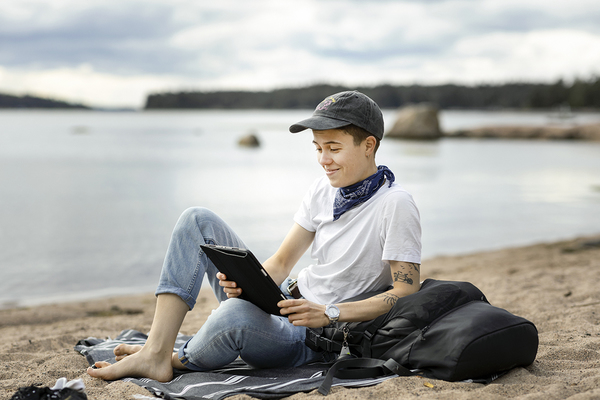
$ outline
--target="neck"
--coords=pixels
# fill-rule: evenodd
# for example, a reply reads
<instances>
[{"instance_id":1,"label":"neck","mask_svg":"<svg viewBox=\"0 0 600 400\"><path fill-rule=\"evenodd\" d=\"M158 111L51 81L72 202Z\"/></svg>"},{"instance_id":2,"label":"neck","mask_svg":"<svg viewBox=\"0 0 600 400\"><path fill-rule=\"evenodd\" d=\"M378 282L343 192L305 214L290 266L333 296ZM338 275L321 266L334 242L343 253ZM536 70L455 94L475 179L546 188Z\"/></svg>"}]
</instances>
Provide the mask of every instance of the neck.
<instances>
[{"instance_id":1,"label":"neck","mask_svg":"<svg viewBox=\"0 0 600 400\"><path fill-rule=\"evenodd\" d=\"M376 173L377 173L378 169L378 168L374 161L373 161L368 169L365 170L365 173L360 180L355 183L357 183L362 181L366 179Z\"/></svg>"}]
</instances>

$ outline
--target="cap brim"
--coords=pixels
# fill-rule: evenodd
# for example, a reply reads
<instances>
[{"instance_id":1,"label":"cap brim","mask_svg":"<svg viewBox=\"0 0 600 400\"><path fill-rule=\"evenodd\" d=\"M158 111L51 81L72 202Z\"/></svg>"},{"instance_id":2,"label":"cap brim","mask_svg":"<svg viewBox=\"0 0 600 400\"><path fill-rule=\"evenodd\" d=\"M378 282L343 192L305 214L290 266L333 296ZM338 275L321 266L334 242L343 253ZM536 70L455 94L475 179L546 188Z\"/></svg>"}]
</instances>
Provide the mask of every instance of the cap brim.
<instances>
[{"instance_id":1,"label":"cap brim","mask_svg":"<svg viewBox=\"0 0 600 400\"><path fill-rule=\"evenodd\" d=\"M307 129L320 130L337 129L351 124L350 122L332 118L321 116L313 116L313 117L306 119L294 124L289 127L289 131L292 133L297 133Z\"/></svg>"}]
</instances>

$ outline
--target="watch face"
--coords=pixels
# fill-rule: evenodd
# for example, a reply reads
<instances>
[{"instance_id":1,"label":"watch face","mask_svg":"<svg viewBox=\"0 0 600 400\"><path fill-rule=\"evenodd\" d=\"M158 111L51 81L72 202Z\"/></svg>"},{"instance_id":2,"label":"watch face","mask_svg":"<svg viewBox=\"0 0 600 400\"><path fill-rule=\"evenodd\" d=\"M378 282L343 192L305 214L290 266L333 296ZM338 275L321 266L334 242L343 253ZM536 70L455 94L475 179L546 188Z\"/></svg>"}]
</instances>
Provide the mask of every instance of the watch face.
<instances>
[{"instance_id":1,"label":"watch face","mask_svg":"<svg viewBox=\"0 0 600 400\"><path fill-rule=\"evenodd\" d=\"M331 305L327 307L326 312L326 313L329 318L338 318L340 313L339 309L335 306Z\"/></svg>"}]
</instances>

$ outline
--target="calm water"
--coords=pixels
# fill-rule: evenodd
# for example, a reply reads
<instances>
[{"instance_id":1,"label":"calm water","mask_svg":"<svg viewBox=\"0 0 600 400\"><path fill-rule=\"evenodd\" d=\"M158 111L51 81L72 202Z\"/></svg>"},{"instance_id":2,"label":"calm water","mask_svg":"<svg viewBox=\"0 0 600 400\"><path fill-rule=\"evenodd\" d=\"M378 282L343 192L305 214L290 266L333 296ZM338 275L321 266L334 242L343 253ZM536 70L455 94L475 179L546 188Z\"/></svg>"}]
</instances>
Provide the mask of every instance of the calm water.
<instances>
[{"instance_id":1,"label":"calm water","mask_svg":"<svg viewBox=\"0 0 600 400\"><path fill-rule=\"evenodd\" d=\"M263 260L273 253L292 223L292 217L308 185L321 174L308 131L294 136L286 132L290 124L309 115L311 111L210 111L115 113L89 112L1 111L0 116L0 306L26 304L154 290L171 231L182 210L198 204L213 209L230 223L256 254ZM431 144L385 139L379 151L377 163L388 165L395 173L398 181L412 193L422 214L424 257L462 253L600 233L600 143L551 142L445 139ZM441 113L441 124L447 130L487 124L536 124L550 121L546 113L466 112L454 111ZM254 130L262 141L260 149L242 149L235 146L238 137ZM584 114L569 122L600 122L600 114ZM297 269L310 262L306 254ZM389 125L394 113L385 113Z\"/></svg>"}]
</instances>

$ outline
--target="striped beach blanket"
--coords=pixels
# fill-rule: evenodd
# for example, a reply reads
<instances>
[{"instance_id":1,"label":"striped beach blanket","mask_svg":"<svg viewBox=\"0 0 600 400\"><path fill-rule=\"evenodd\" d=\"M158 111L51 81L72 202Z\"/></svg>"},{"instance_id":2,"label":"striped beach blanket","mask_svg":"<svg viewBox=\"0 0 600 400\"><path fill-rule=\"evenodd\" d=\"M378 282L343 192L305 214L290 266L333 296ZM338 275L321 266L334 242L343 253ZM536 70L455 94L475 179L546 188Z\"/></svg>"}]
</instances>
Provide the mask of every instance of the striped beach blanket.
<instances>
[{"instance_id":1,"label":"striped beach blanket","mask_svg":"<svg viewBox=\"0 0 600 400\"><path fill-rule=\"evenodd\" d=\"M250 367L241 360L237 361L221 369L208 372L182 372L177 370L173 379L169 382L164 383L149 379L141 378L124 378L123 380L137 384L145 388L155 396L167 399L185 399L189 400L202 399L223 399L230 396L242 394L264 399L274 399L289 396L299 392L308 392L318 388L324 380L326 372L331 364L316 363L290 369L254 369ZM119 343L136 344L143 345L148 337L144 334L134 330L125 330L113 339L99 339L90 337L79 341L75 347L76 351L85 356L90 366L99 361L115 362L113 350ZM334 378L333 386L358 387L374 385L396 376L392 375L379 378L353 379L340 379ZM191 337L179 334L177 338L174 351L184 344Z\"/></svg>"}]
</instances>

